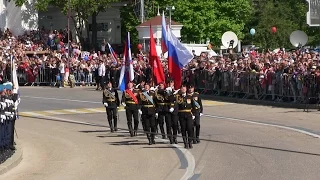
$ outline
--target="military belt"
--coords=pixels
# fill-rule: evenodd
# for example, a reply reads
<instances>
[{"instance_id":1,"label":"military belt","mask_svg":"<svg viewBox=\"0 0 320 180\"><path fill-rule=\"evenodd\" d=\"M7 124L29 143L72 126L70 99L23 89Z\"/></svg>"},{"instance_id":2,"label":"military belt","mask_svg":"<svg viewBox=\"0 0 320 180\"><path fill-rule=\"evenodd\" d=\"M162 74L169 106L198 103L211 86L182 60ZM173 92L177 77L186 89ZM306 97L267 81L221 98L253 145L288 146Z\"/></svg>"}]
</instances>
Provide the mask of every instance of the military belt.
<instances>
[{"instance_id":1,"label":"military belt","mask_svg":"<svg viewBox=\"0 0 320 180\"><path fill-rule=\"evenodd\" d=\"M180 110L177 112L191 112L191 109L185 109L184 110Z\"/></svg>"},{"instance_id":2,"label":"military belt","mask_svg":"<svg viewBox=\"0 0 320 180\"><path fill-rule=\"evenodd\" d=\"M158 105L169 105L169 103L158 103Z\"/></svg>"},{"instance_id":3,"label":"military belt","mask_svg":"<svg viewBox=\"0 0 320 180\"><path fill-rule=\"evenodd\" d=\"M107 99L107 101L113 102L117 100L114 99Z\"/></svg>"},{"instance_id":4,"label":"military belt","mask_svg":"<svg viewBox=\"0 0 320 180\"><path fill-rule=\"evenodd\" d=\"M133 101L127 101L126 104L137 104Z\"/></svg>"},{"instance_id":5,"label":"military belt","mask_svg":"<svg viewBox=\"0 0 320 180\"><path fill-rule=\"evenodd\" d=\"M153 108L155 106L153 105L143 105L143 107L149 108Z\"/></svg>"}]
</instances>

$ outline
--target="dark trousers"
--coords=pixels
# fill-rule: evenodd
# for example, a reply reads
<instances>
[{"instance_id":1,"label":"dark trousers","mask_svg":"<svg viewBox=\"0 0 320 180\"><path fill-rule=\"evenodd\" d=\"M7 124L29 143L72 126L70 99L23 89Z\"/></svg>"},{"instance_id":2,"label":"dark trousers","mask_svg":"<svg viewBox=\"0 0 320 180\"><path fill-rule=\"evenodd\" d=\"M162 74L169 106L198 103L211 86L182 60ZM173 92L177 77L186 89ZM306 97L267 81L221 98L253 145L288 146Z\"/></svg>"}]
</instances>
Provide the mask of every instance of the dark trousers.
<instances>
[{"instance_id":1,"label":"dark trousers","mask_svg":"<svg viewBox=\"0 0 320 180\"><path fill-rule=\"evenodd\" d=\"M157 128L159 124L160 131L162 135L165 135L166 134L164 130L164 122L166 122L167 132L168 136L172 134L173 133L171 133L169 133L168 129L169 127L170 131L171 132L171 120L170 119L168 120L169 117L168 117L166 112L159 112L158 115L158 117L156 121L156 125L155 127Z\"/></svg>"},{"instance_id":2,"label":"dark trousers","mask_svg":"<svg viewBox=\"0 0 320 180\"><path fill-rule=\"evenodd\" d=\"M96 81L97 89L99 88L103 88L101 86L101 82L102 76L96 76Z\"/></svg>"},{"instance_id":3,"label":"dark trousers","mask_svg":"<svg viewBox=\"0 0 320 180\"><path fill-rule=\"evenodd\" d=\"M109 124L110 128L117 128L117 114L118 116L117 112L118 114L117 108L106 108L106 111Z\"/></svg>"},{"instance_id":4,"label":"dark trousers","mask_svg":"<svg viewBox=\"0 0 320 180\"><path fill-rule=\"evenodd\" d=\"M194 135L193 134L193 123L192 114L187 112L183 112L179 113L179 120L181 128L181 133L183 138L188 138L189 142L193 140Z\"/></svg>"},{"instance_id":5,"label":"dark trousers","mask_svg":"<svg viewBox=\"0 0 320 180\"><path fill-rule=\"evenodd\" d=\"M155 132L156 134L156 129L155 114L142 114L142 120L144 121L145 131L147 135L148 139L149 138L151 134L154 137Z\"/></svg>"},{"instance_id":6,"label":"dark trousers","mask_svg":"<svg viewBox=\"0 0 320 180\"><path fill-rule=\"evenodd\" d=\"M134 124L134 130L137 130L138 128L139 123L138 114L138 110L134 109L135 110L131 109L126 109L127 124L128 126L129 131L132 132L133 128L132 130L132 118L133 116Z\"/></svg>"},{"instance_id":7,"label":"dark trousers","mask_svg":"<svg viewBox=\"0 0 320 180\"><path fill-rule=\"evenodd\" d=\"M8 123L9 138L9 146L13 147L14 145L14 132L15 124L15 120L10 120Z\"/></svg>"},{"instance_id":8,"label":"dark trousers","mask_svg":"<svg viewBox=\"0 0 320 180\"><path fill-rule=\"evenodd\" d=\"M179 123L178 124L179 120L179 116L174 114L172 114L170 113L171 124L172 124L173 137L176 137L178 133Z\"/></svg>"},{"instance_id":9,"label":"dark trousers","mask_svg":"<svg viewBox=\"0 0 320 180\"><path fill-rule=\"evenodd\" d=\"M194 122L195 132L195 137L199 137L200 131L200 115L196 115L195 118Z\"/></svg>"}]
</instances>

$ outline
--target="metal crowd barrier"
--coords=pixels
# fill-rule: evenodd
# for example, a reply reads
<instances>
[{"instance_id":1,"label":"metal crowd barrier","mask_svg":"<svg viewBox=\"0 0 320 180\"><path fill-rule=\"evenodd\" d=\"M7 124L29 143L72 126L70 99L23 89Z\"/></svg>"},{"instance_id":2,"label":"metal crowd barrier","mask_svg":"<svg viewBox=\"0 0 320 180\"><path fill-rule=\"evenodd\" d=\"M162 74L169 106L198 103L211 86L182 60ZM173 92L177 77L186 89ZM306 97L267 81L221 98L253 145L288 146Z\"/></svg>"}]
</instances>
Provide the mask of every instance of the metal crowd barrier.
<instances>
[{"instance_id":1,"label":"metal crowd barrier","mask_svg":"<svg viewBox=\"0 0 320 180\"><path fill-rule=\"evenodd\" d=\"M199 92L203 94L207 94L219 96L224 96L236 98L248 99L267 100L279 102L285 102L319 104L320 102L320 76L310 74L306 75L300 74L271 73L266 74L262 74L254 72L233 72L229 71L219 72L213 72L206 70L201 70L194 76L198 77L195 85Z\"/></svg>"},{"instance_id":2,"label":"metal crowd barrier","mask_svg":"<svg viewBox=\"0 0 320 180\"><path fill-rule=\"evenodd\" d=\"M59 72L60 71L56 68L40 68L35 70L18 68L17 73L19 84L25 86L55 86L59 84L57 83L62 83ZM94 75L93 71L92 73L77 70L70 73L66 73L65 76L66 76L63 82L67 84L70 79L68 78L73 78L74 76L75 84L76 85L81 85L85 86L90 85L94 85L96 84ZM73 77L69 76L73 74Z\"/></svg>"}]
</instances>

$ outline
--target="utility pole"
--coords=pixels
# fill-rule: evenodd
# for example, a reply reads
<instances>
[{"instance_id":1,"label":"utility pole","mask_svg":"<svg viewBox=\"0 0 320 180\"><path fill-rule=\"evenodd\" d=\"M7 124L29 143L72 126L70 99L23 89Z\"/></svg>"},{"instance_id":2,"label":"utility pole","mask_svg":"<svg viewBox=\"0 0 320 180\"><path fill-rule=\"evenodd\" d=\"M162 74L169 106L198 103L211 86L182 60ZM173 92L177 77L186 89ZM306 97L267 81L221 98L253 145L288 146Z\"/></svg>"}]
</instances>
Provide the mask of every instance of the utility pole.
<instances>
[{"instance_id":1,"label":"utility pole","mask_svg":"<svg viewBox=\"0 0 320 180\"><path fill-rule=\"evenodd\" d=\"M144 0L140 0L140 19L141 23L143 23L145 19L144 10ZM145 39L143 39L143 50L146 51L145 46L146 48L145 43L146 45L145 40Z\"/></svg>"}]
</instances>

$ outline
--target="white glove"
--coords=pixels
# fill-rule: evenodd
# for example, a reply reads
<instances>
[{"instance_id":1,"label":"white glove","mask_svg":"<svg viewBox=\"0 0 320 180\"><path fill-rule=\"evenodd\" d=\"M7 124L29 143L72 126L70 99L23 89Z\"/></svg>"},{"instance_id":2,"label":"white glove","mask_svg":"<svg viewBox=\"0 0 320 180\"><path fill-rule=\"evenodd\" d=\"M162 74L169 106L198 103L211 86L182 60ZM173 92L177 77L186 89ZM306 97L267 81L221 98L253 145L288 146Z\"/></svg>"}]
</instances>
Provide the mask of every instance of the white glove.
<instances>
[{"instance_id":1,"label":"white glove","mask_svg":"<svg viewBox=\"0 0 320 180\"><path fill-rule=\"evenodd\" d=\"M173 93L174 95L178 93L180 90L179 88L178 90L177 90Z\"/></svg>"},{"instance_id":2,"label":"white glove","mask_svg":"<svg viewBox=\"0 0 320 180\"><path fill-rule=\"evenodd\" d=\"M142 114L142 112L139 108L138 112L141 116Z\"/></svg>"},{"instance_id":3,"label":"white glove","mask_svg":"<svg viewBox=\"0 0 320 180\"><path fill-rule=\"evenodd\" d=\"M158 118L158 113L157 114L156 112L155 117Z\"/></svg>"},{"instance_id":4,"label":"white glove","mask_svg":"<svg viewBox=\"0 0 320 180\"><path fill-rule=\"evenodd\" d=\"M121 104L125 107L126 107L126 104L124 103Z\"/></svg>"},{"instance_id":5,"label":"white glove","mask_svg":"<svg viewBox=\"0 0 320 180\"><path fill-rule=\"evenodd\" d=\"M153 87L150 88L151 91L155 91L155 88Z\"/></svg>"},{"instance_id":6,"label":"white glove","mask_svg":"<svg viewBox=\"0 0 320 180\"><path fill-rule=\"evenodd\" d=\"M107 107L108 107L108 103L104 103L104 106Z\"/></svg>"},{"instance_id":7,"label":"white glove","mask_svg":"<svg viewBox=\"0 0 320 180\"><path fill-rule=\"evenodd\" d=\"M172 88L171 87L167 87L166 90L167 93L171 93L172 92Z\"/></svg>"},{"instance_id":8,"label":"white glove","mask_svg":"<svg viewBox=\"0 0 320 180\"><path fill-rule=\"evenodd\" d=\"M193 121L195 118L195 116L192 116Z\"/></svg>"},{"instance_id":9,"label":"white glove","mask_svg":"<svg viewBox=\"0 0 320 180\"><path fill-rule=\"evenodd\" d=\"M203 113L200 113L200 117L203 116Z\"/></svg>"},{"instance_id":10,"label":"white glove","mask_svg":"<svg viewBox=\"0 0 320 180\"><path fill-rule=\"evenodd\" d=\"M6 108L7 107L7 103L2 102L4 103L2 103L3 108Z\"/></svg>"},{"instance_id":11,"label":"white glove","mask_svg":"<svg viewBox=\"0 0 320 180\"><path fill-rule=\"evenodd\" d=\"M168 110L172 113L174 110L174 108L171 108Z\"/></svg>"}]
</instances>

